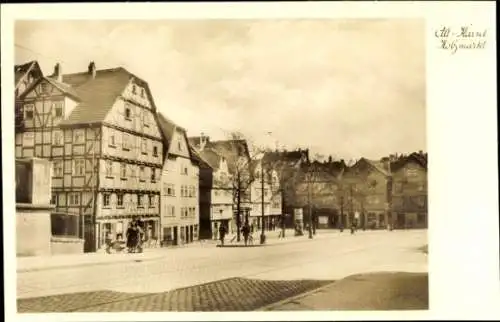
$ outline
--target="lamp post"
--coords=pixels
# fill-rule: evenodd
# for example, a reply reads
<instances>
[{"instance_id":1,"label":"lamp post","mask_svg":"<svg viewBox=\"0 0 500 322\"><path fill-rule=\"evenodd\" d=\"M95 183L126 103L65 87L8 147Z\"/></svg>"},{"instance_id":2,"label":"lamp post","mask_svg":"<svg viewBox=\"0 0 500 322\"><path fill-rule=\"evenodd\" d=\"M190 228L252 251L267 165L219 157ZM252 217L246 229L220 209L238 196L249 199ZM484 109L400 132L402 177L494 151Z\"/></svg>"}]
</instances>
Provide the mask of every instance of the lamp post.
<instances>
[{"instance_id":1,"label":"lamp post","mask_svg":"<svg viewBox=\"0 0 500 322\"><path fill-rule=\"evenodd\" d=\"M264 227L265 213L264 194L264 176L263 165L260 166L262 167L260 172L261 180L261 209L262 213L261 222L261 230L260 243L263 244L265 243L265 225Z\"/></svg>"}]
</instances>

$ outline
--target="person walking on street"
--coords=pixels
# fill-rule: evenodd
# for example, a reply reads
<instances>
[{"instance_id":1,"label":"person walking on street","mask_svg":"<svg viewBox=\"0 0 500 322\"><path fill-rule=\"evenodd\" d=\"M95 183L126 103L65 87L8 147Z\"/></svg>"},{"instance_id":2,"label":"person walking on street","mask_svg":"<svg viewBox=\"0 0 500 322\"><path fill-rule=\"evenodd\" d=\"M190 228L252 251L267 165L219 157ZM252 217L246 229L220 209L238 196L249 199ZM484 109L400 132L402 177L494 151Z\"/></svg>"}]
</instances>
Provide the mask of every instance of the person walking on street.
<instances>
[{"instance_id":1,"label":"person walking on street","mask_svg":"<svg viewBox=\"0 0 500 322\"><path fill-rule=\"evenodd\" d=\"M245 246L247 246L250 232L250 228L248 224L245 224L242 229L242 233L244 237Z\"/></svg>"},{"instance_id":2,"label":"person walking on street","mask_svg":"<svg viewBox=\"0 0 500 322\"><path fill-rule=\"evenodd\" d=\"M356 223L353 221L351 225L351 234L354 234L356 229Z\"/></svg>"},{"instance_id":3,"label":"person walking on street","mask_svg":"<svg viewBox=\"0 0 500 322\"><path fill-rule=\"evenodd\" d=\"M224 239L227 231L225 225L221 224L219 228L219 236L221 244L221 246L224 246Z\"/></svg>"}]
</instances>

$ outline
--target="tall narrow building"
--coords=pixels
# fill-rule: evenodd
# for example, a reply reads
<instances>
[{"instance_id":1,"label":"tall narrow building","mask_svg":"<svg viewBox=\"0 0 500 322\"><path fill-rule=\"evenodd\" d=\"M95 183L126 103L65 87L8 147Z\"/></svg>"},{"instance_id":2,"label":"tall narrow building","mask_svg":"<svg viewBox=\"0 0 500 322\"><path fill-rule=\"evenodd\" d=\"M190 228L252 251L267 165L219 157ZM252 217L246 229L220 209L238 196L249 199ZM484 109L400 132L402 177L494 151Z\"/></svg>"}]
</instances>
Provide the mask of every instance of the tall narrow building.
<instances>
[{"instance_id":1,"label":"tall narrow building","mask_svg":"<svg viewBox=\"0 0 500 322\"><path fill-rule=\"evenodd\" d=\"M95 63L91 61L86 72L63 74L59 63L55 66L53 75L42 77L29 86L20 97L21 104L17 106L19 115L16 126L16 157L36 157L47 158L52 161L52 199L57 211L79 215L79 236L85 239L84 251L94 251L103 246L107 234L115 238L124 237L127 226L132 220L139 220L145 231L147 240L156 240L159 235L160 218L159 214L160 174L162 166L163 143L155 115L156 107L147 82L121 67L97 71Z\"/></svg>"}]
</instances>

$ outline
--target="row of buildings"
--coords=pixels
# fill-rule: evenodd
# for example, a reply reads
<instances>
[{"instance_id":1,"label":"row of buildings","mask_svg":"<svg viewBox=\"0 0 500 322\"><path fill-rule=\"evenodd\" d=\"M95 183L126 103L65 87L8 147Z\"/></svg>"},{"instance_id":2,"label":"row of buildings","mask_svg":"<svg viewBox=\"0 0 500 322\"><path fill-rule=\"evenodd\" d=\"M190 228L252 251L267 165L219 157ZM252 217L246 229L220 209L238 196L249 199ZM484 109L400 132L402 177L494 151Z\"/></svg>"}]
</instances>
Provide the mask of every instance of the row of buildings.
<instances>
[{"instance_id":1,"label":"row of buildings","mask_svg":"<svg viewBox=\"0 0 500 322\"><path fill-rule=\"evenodd\" d=\"M281 224L294 225L294 209L302 207L318 227L335 227L361 215L363 224L381 227L392 218L391 208L396 214L397 223L406 226L411 220L422 227L426 221L426 155L415 154L385 161L384 165L363 159L349 168L342 162L310 162L308 150L287 151L250 151L246 141L241 138L212 142L208 136L188 137L186 129L176 124L158 110L147 82L122 68L98 70L92 61L85 72L64 74L58 63L50 76L44 76L37 61L15 66L15 141L15 155L17 159L36 158L50 159L52 166L52 200L58 219L53 219L52 234L72 235L84 240L84 251L95 251L103 247L107 234L122 238L130 222L138 220L143 227L148 246L189 243L200 238L215 238L221 224L234 233L243 222L257 229L274 229ZM411 215L406 214L411 207Z\"/></svg>"}]
</instances>

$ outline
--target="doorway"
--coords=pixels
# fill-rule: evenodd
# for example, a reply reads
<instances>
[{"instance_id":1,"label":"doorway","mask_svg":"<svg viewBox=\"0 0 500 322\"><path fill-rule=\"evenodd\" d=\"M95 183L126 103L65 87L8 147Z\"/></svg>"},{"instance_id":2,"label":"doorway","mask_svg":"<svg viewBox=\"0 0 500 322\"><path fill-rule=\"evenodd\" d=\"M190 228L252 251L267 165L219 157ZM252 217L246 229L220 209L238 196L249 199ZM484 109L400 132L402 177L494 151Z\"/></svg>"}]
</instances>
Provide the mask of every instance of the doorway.
<instances>
[{"instance_id":1,"label":"doorway","mask_svg":"<svg viewBox=\"0 0 500 322\"><path fill-rule=\"evenodd\" d=\"M178 227L176 226L177 227L173 227L173 245L178 245Z\"/></svg>"}]
</instances>

